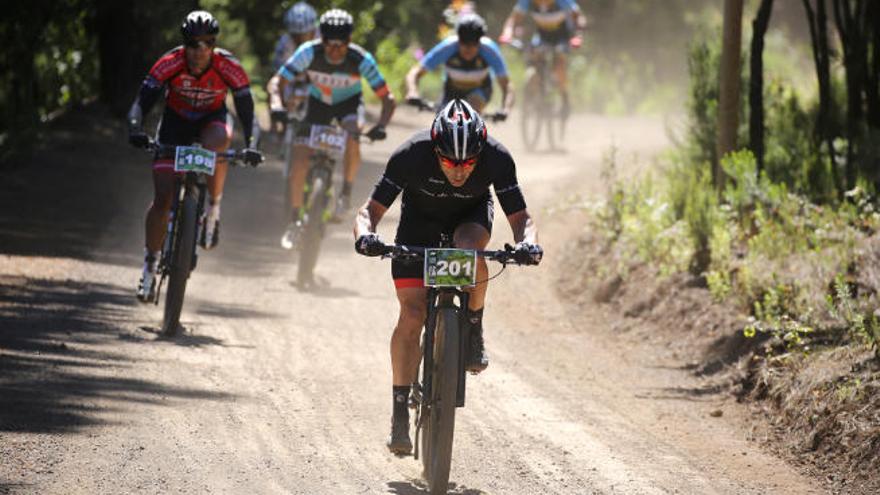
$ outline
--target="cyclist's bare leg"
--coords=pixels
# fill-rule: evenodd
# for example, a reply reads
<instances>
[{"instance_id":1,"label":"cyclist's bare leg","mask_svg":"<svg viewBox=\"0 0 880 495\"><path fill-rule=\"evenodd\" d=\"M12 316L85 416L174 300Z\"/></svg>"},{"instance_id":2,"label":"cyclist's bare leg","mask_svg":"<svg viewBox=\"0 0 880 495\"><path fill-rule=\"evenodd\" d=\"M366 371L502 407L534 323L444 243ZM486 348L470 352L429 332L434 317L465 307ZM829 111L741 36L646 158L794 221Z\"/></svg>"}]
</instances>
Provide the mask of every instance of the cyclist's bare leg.
<instances>
[{"instance_id":1,"label":"cyclist's bare leg","mask_svg":"<svg viewBox=\"0 0 880 495\"><path fill-rule=\"evenodd\" d=\"M346 147L344 158L344 178L347 183L353 183L357 175L359 169L361 157L359 140L352 137L348 137Z\"/></svg>"},{"instance_id":2,"label":"cyclist's bare leg","mask_svg":"<svg viewBox=\"0 0 880 495\"><path fill-rule=\"evenodd\" d=\"M490 233L482 225L475 223L465 223L458 226L454 233L453 239L456 247L464 249L470 249L483 250L488 245L490 238ZM488 276L488 269L486 261L482 258L478 258L477 263L477 274L476 278L478 282L476 286L468 291L470 295L469 300L469 309L476 311L484 307L488 284L487 280Z\"/></svg>"},{"instance_id":3,"label":"cyclist's bare leg","mask_svg":"<svg viewBox=\"0 0 880 495\"><path fill-rule=\"evenodd\" d=\"M562 94L568 96L567 63L567 56L565 53L556 51L554 54L553 60L554 66L553 72L559 89Z\"/></svg>"},{"instance_id":4,"label":"cyclist's bare leg","mask_svg":"<svg viewBox=\"0 0 880 495\"><path fill-rule=\"evenodd\" d=\"M478 113L482 113L485 106L487 102L483 97L475 93L471 93L467 95L466 100Z\"/></svg>"},{"instance_id":5,"label":"cyclist's bare leg","mask_svg":"<svg viewBox=\"0 0 880 495\"><path fill-rule=\"evenodd\" d=\"M294 147L294 152L292 164L292 169L288 179L290 187L290 205L292 210L298 210L302 208L304 201L303 192L309 167L309 161L311 158L311 150L307 145L297 144Z\"/></svg>"},{"instance_id":6,"label":"cyclist's bare leg","mask_svg":"<svg viewBox=\"0 0 880 495\"><path fill-rule=\"evenodd\" d=\"M173 198L175 177L172 169L153 169L154 198L147 212L145 225L146 247L149 252L156 252L161 250L167 228L168 217Z\"/></svg>"},{"instance_id":7,"label":"cyclist's bare leg","mask_svg":"<svg viewBox=\"0 0 880 495\"><path fill-rule=\"evenodd\" d=\"M396 292L400 307L399 318L391 339L390 348L393 376L393 386L408 386L416 381L418 374L418 367L421 360L420 341L421 330L425 322L427 312L426 303L426 288L398 288Z\"/></svg>"},{"instance_id":8,"label":"cyclist's bare leg","mask_svg":"<svg viewBox=\"0 0 880 495\"><path fill-rule=\"evenodd\" d=\"M231 141L231 134L226 124L218 121L207 125L202 131L200 137L200 141L205 148L216 152L222 152L229 148ZM218 158L217 161L214 175L207 178L207 187L209 194L209 199L220 198L222 195L228 170L228 164L226 158Z\"/></svg>"}]
</instances>

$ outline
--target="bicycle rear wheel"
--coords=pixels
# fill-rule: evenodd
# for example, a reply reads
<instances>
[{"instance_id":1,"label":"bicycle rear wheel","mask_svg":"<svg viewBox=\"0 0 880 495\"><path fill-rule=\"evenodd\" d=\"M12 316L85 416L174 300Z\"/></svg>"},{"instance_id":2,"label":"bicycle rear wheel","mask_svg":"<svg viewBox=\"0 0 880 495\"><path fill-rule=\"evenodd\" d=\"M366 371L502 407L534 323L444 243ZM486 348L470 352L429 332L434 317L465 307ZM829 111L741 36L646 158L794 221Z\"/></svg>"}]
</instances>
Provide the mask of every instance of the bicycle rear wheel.
<instances>
[{"instance_id":1,"label":"bicycle rear wheel","mask_svg":"<svg viewBox=\"0 0 880 495\"><path fill-rule=\"evenodd\" d=\"M163 334L171 336L177 334L180 326L179 322L182 309L187 282L191 271L196 239L197 223L197 200L193 195L187 194L181 202L177 213L179 217L176 233L177 241L171 262L168 285L165 300L162 330Z\"/></svg>"},{"instance_id":2,"label":"bicycle rear wheel","mask_svg":"<svg viewBox=\"0 0 880 495\"><path fill-rule=\"evenodd\" d=\"M432 495L444 494L447 492L451 463L456 407L456 394L458 383L460 334L458 313L455 309L447 308L438 311L434 340L430 408L422 432L422 459L425 477Z\"/></svg>"},{"instance_id":3,"label":"bicycle rear wheel","mask_svg":"<svg viewBox=\"0 0 880 495\"><path fill-rule=\"evenodd\" d=\"M322 240L326 226L325 212L329 203L329 178L319 174L313 182L306 206L305 223L303 228L298 267L297 281L299 285L310 284L313 280L313 272L316 265Z\"/></svg>"}]
</instances>

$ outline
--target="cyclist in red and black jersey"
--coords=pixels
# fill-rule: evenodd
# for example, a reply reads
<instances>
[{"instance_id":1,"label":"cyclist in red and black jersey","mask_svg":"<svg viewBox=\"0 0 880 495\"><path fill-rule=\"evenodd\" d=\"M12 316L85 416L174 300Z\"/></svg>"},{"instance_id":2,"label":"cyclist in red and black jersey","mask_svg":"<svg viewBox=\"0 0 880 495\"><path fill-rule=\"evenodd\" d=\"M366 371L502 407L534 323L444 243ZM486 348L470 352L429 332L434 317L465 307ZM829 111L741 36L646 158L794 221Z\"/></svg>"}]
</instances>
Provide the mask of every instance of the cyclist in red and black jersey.
<instances>
[{"instance_id":1,"label":"cyclist in red and black jersey","mask_svg":"<svg viewBox=\"0 0 880 495\"><path fill-rule=\"evenodd\" d=\"M215 47L220 24L210 13L203 11L192 11L180 26L185 45L173 49L161 57L153 66L145 78L128 115L130 144L139 147L146 147L150 140L143 128L143 116L148 113L160 97L165 96L165 106L158 130L158 143L166 145L188 145L199 141L207 150L224 151L231 144L232 130L227 121L227 110L225 102L227 92L232 91L236 111L241 122L246 145L245 161L252 164L260 163L262 156L253 148L252 131L254 119L254 103L251 95L249 78L239 62L228 51ZM155 269L165 234L174 188L173 160L155 159L153 163L154 197L146 217L146 233L144 269L137 294L140 301L151 302L155 296ZM207 180L209 202L200 241L203 247L210 248L217 244L219 231L220 203L227 171L225 160L218 159L215 174Z\"/></svg>"}]
</instances>

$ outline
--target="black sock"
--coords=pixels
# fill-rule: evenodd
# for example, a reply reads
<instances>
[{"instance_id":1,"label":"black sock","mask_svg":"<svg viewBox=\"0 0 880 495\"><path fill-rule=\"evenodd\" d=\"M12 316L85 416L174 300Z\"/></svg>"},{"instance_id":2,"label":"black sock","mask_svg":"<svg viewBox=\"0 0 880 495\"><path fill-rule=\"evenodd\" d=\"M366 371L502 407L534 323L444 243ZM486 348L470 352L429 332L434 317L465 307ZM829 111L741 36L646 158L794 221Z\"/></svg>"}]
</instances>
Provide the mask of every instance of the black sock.
<instances>
[{"instance_id":1,"label":"black sock","mask_svg":"<svg viewBox=\"0 0 880 495\"><path fill-rule=\"evenodd\" d=\"M393 388L393 417L395 421L408 421L409 417L408 400L411 387L409 386L395 386Z\"/></svg>"},{"instance_id":2,"label":"black sock","mask_svg":"<svg viewBox=\"0 0 880 495\"><path fill-rule=\"evenodd\" d=\"M352 188L352 183L347 181L343 181L342 193L341 191L342 196L351 196Z\"/></svg>"},{"instance_id":3,"label":"black sock","mask_svg":"<svg viewBox=\"0 0 880 495\"><path fill-rule=\"evenodd\" d=\"M468 309L467 314L468 321L470 322L472 335L482 335L482 320L484 308L480 308L479 310L474 310Z\"/></svg>"}]
</instances>

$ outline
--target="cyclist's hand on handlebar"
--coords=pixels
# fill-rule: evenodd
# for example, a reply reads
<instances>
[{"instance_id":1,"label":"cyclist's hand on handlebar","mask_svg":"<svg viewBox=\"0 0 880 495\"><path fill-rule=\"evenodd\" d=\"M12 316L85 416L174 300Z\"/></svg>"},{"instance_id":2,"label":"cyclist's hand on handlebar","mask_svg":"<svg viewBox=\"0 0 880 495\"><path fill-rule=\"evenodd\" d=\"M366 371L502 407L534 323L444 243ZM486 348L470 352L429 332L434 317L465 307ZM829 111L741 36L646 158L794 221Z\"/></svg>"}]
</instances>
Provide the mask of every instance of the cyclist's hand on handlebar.
<instances>
[{"instance_id":1,"label":"cyclist's hand on handlebar","mask_svg":"<svg viewBox=\"0 0 880 495\"><path fill-rule=\"evenodd\" d=\"M261 152L255 149L251 148L243 149L241 153L243 162L253 167L257 166L263 162L264 158Z\"/></svg>"},{"instance_id":2,"label":"cyclist's hand on handlebar","mask_svg":"<svg viewBox=\"0 0 880 495\"><path fill-rule=\"evenodd\" d=\"M569 44L572 48L577 49L581 47L583 43L583 38L579 35L575 35L569 39Z\"/></svg>"},{"instance_id":3,"label":"cyclist's hand on handlebar","mask_svg":"<svg viewBox=\"0 0 880 495\"><path fill-rule=\"evenodd\" d=\"M371 233L359 236L355 243L355 249L359 254L372 257L380 256L384 253L385 246L384 244L376 233Z\"/></svg>"},{"instance_id":4,"label":"cyclist's hand on handlebar","mask_svg":"<svg viewBox=\"0 0 880 495\"><path fill-rule=\"evenodd\" d=\"M500 110L496 112L495 112L493 116L493 121L498 122L502 122L506 121L508 116L508 112L505 110Z\"/></svg>"},{"instance_id":5,"label":"cyclist's hand on handlebar","mask_svg":"<svg viewBox=\"0 0 880 495\"><path fill-rule=\"evenodd\" d=\"M150 143L150 139L148 135L141 130L130 132L128 140L131 145L138 148L147 148Z\"/></svg>"},{"instance_id":6,"label":"cyclist's hand on handlebar","mask_svg":"<svg viewBox=\"0 0 880 495\"><path fill-rule=\"evenodd\" d=\"M537 265L541 262L543 255L543 250L540 245L526 242L520 242L512 247L513 257L516 262L523 265ZM504 246L510 250L511 246L509 244Z\"/></svg>"},{"instance_id":7,"label":"cyclist's hand on handlebar","mask_svg":"<svg viewBox=\"0 0 880 495\"><path fill-rule=\"evenodd\" d=\"M503 33L499 36L498 41L498 43L503 45L506 44L510 44L513 39L512 34Z\"/></svg>"},{"instance_id":8,"label":"cyclist's hand on handlebar","mask_svg":"<svg viewBox=\"0 0 880 495\"><path fill-rule=\"evenodd\" d=\"M380 124L377 124L370 129L365 135L371 140L375 141L379 141L384 140L387 136L387 134L384 126Z\"/></svg>"}]
</instances>

